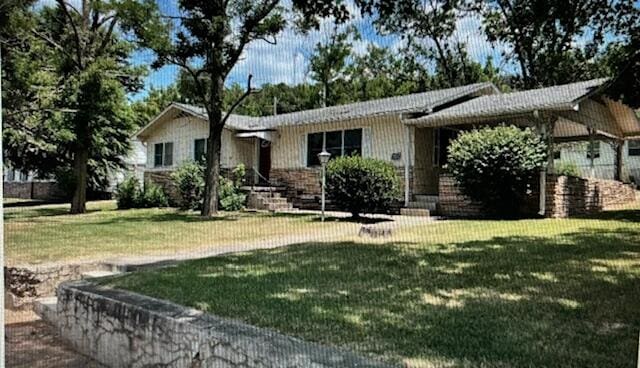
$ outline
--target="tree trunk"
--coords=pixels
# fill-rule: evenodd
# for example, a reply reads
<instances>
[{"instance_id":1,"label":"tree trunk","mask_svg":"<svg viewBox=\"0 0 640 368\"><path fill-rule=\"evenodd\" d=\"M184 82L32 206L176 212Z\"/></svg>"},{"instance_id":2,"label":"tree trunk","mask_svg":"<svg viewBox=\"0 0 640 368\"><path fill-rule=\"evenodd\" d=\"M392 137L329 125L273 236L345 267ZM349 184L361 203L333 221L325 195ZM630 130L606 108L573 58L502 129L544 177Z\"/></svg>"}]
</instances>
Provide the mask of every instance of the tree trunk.
<instances>
[{"instance_id":1,"label":"tree trunk","mask_svg":"<svg viewBox=\"0 0 640 368\"><path fill-rule=\"evenodd\" d=\"M89 152L86 147L78 147L74 155L73 172L75 180L75 188L71 203L71 214L80 214L86 212L86 195L88 179L88 166Z\"/></svg>"},{"instance_id":2,"label":"tree trunk","mask_svg":"<svg viewBox=\"0 0 640 368\"><path fill-rule=\"evenodd\" d=\"M224 89L224 77L221 76L213 80L217 80L211 86L211 97L208 110L209 126L209 137L207 147L207 163L205 179L204 200L201 216L205 217L212 217L218 214L218 193L220 170L221 144L223 128L222 119L222 104Z\"/></svg>"},{"instance_id":3,"label":"tree trunk","mask_svg":"<svg viewBox=\"0 0 640 368\"><path fill-rule=\"evenodd\" d=\"M207 164L205 180L204 201L201 215L204 217L211 217L217 215L218 209L218 191L220 172L221 143L222 137L222 130L224 129L217 124L210 124L210 130L207 149Z\"/></svg>"}]
</instances>

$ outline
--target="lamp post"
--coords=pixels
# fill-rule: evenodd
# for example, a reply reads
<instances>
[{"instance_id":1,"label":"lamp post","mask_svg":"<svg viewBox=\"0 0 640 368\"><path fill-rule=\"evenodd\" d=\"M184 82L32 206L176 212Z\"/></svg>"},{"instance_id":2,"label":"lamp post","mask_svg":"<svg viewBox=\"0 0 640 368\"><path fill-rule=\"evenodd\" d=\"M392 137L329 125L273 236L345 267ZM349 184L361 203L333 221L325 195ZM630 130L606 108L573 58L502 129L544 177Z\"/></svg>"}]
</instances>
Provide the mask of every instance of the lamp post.
<instances>
[{"instance_id":1,"label":"lamp post","mask_svg":"<svg viewBox=\"0 0 640 368\"><path fill-rule=\"evenodd\" d=\"M318 156L322 169L321 200L321 206L322 212L321 217L321 221L324 222L325 216L325 196L326 174L326 166L331 156L331 154L324 149Z\"/></svg>"}]
</instances>

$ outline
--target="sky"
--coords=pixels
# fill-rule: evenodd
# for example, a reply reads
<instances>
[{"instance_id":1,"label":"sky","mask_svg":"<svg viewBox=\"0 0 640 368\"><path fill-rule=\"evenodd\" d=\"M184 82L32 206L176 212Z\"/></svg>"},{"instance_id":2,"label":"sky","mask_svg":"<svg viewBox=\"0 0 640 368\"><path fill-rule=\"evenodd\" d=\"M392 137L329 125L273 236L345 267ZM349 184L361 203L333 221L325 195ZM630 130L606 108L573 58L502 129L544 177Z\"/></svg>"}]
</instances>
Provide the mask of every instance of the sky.
<instances>
[{"instance_id":1,"label":"sky","mask_svg":"<svg viewBox=\"0 0 640 368\"><path fill-rule=\"evenodd\" d=\"M255 41L248 46L239 62L229 75L227 85L235 83L245 84L249 74L253 75L253 83L257 86L267 83L276 83L297 84L309 81L308 68L308 61L315 45L319 42L326 41L335 27L333 20L327 19L322 21L320 29L303 35L290 28L285 29L277 38L275 45L262 41ZM455 38L466 43L471 57L483 64L490 55L499 67L505 68L502 58L503 47L491 45L486 39L481 29L482 20L472 15L458 20L458 29ZM382 35L377 32L370 18L362 17L352 3L347 2L352 14L351 21L339 27L355 26L361 35L361 39L354 41L353 48L355 54L363 54L369 44L396 50L402 45L402 38L392 35ZM173 83L179 72L179 68L175 66L166 66L158 70L151 71L145 80L145 90L133 96L134 100L144 97L150 88L163 88ZM153 53L149 51L137 52L133 59L135 64L150 64L154 58ZM176 0L159 0L162 11L171 14L177 14Z\"/></svg>"}]
</instances>

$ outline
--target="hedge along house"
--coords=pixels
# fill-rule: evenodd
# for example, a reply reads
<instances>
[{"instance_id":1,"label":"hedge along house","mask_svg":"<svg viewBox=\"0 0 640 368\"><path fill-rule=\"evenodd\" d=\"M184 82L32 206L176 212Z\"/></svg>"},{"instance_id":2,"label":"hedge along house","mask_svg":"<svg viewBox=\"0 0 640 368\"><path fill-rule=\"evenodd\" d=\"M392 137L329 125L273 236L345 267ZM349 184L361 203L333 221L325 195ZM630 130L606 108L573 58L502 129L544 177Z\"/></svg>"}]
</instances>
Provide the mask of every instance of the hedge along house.
<instances>
[{"instance_id":1,"label":"hedge along house","mask_svg":"<svg viewBox=\"0 0 640 368\"><path fill-rule=\"evenodd\" d=\"M325 149L334 156L357 154L391 162L396 168L403 184L405 214L426 214L436 209L441 190L442 167L446 162L446 150L449 142L461 130L488 124L507 123L534 126L540 121L546 121L541 127L551 124L551 115L561 113L560 108L567 108L568 117L555 124L558 139L582 139L588 136L594 138L623 139L632 134L640 134L640 125L628 107L614 103L598 108L593 107L597 102L598 88L605 83L601 80L556 87L546 90L526 91L525 99L534 98L535 104L519 107L520 92L502 95L492 83L483 83L422 93L264 117L231 116L223 133L221 166L228 170L242 163L248 168L250 183L256 191L263 187L277 187L296 207L313 208L318 206L320 189L318 153ZM137 133L137 138L146 144L148 161L144 179L161 183L170 189L169 174L184 161L200 159L204 153L208 131L206 116L202 109L188 105L173 103ZM495 108L502 106L509 112L488 116L487 106ZM591 110L581 111L575 109L577 104L605 115L589 120ZM441 119L443 113L450 114L452 118ZM593 127L593 134L584 135ZM463 111L466 116L458 117Z\"/></svg>"}]
</instances>

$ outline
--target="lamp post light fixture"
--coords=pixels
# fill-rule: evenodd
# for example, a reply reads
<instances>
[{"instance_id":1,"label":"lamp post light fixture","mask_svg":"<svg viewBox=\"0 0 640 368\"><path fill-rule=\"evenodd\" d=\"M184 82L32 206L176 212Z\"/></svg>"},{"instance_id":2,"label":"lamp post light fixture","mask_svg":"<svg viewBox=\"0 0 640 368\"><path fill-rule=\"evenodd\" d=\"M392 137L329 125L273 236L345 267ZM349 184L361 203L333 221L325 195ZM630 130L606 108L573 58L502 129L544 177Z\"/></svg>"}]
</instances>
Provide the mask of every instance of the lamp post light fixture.
<instances>
[{"instance_id":1,"label":"lamp post light fixture","mask_svg":"<svg viewBox=\"0 0 640 368\"><path fill-rule=\"evenodd\" d=\"M324 222L325 218L325 197L326 175L326 166L331 156L331 154L324 149L318 156L322 169L321 200L321 221Z\"/></svg>"}]
</instances>

